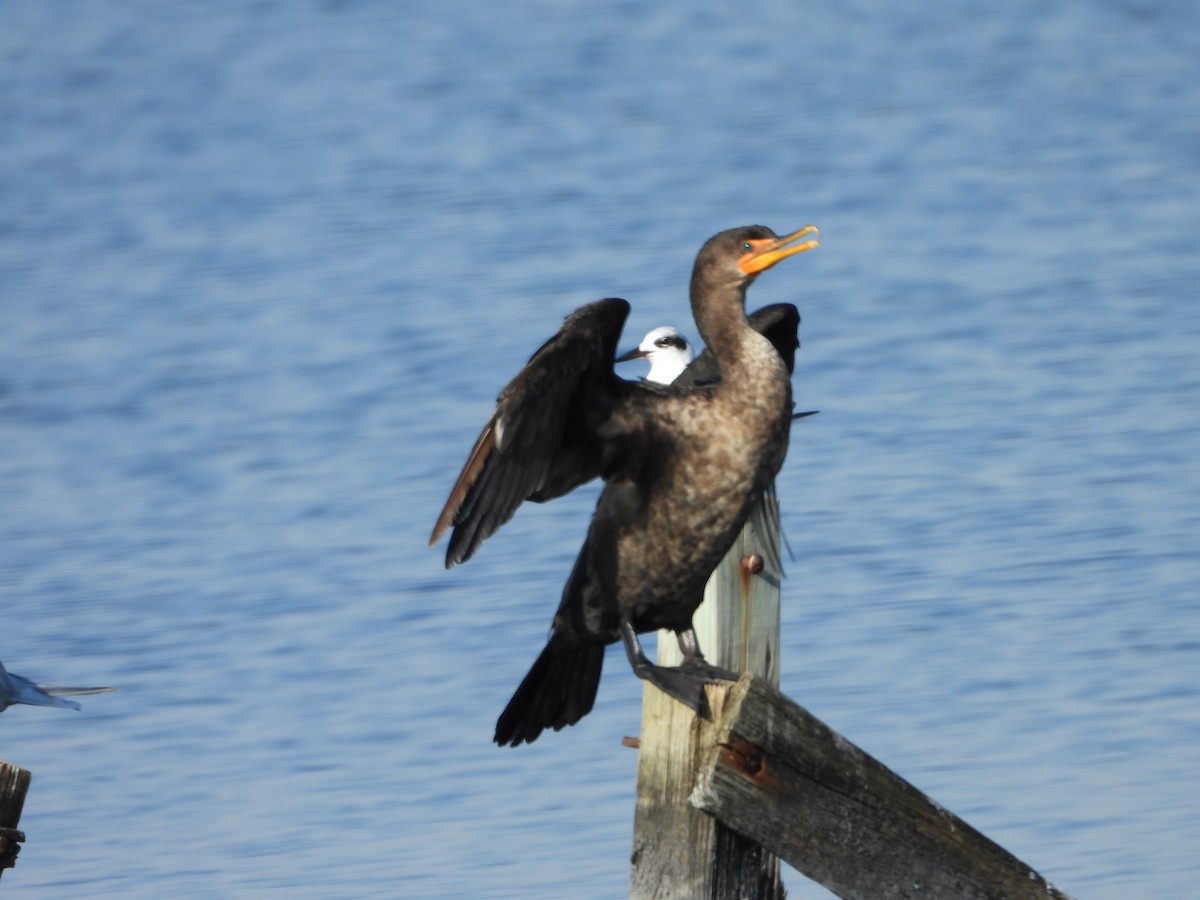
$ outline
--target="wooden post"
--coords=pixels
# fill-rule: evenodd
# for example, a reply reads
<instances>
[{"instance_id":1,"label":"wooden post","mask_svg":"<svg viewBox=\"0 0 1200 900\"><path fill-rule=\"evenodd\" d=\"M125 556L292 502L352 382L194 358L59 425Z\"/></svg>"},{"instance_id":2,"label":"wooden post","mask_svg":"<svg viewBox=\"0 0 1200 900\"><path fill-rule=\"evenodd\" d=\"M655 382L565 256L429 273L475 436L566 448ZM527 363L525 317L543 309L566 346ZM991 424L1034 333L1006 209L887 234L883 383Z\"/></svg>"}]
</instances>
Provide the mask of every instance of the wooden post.
<instances>
[{"instance_id":1,"label":"wooden post","mask_svg":"<svg viewBox=\"0 0 1200 900\"><path fill-rule=\"evenodd\" d=\"M688 803L700 770L712 748L721 714L720 703L727 690L708 690L712 722L694 715L689 708L648 684L644 689L632 861L631 897L639 900L679 898L707 900L782 900L784 893L777 860L755 843ZM780 559L778 545L771 551L748 525L707 583L705 599L694 620L700 647L709 661L722 668L759 675L774 685L779 684L779 571L767 561ZM664 632L659 635L658 661L669 666L681 659L673 633ZM775 538L778 542L778 509L772 504ZM754 573L757 562L765 567Z\"/></svg>"},{"instance_id":2,"label":"wooden post","mask_svg":"<svg viewBox=\"0 0 1200 900\"><path fill-rule=\"evenodd\" d=\"M719 721L691 803L762 845L845 900L890 900L903 897L926 900L1060 900L1067 897L1033 870L762 681L745 676L734 686L721 685Z\"/></svg>"},{"instance_id":3,"label":"wooden post","mask_svg":"<svg viewBox=\"0 0 1200 900\"><path fill-rule=\"evenodd\" d=\"M0 760L0 875L5 868L12 867L19 851L19 843L24 841L24 835L17 830L26 795L31 779L31 773L23 768Z\"/></svg>"}]
</instances>

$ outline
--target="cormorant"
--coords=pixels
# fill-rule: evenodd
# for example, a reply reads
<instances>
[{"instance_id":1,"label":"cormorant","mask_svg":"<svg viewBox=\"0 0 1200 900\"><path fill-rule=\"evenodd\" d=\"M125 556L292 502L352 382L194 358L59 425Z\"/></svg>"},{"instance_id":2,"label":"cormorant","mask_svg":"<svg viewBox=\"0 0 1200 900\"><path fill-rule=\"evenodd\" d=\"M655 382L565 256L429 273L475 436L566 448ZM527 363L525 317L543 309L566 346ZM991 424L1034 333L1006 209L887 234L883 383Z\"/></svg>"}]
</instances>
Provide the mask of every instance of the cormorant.
<instances>
[{"instance_id":1,"label":"cormorant","mask_svg":"<svg viewBox=\"0 0 1200 900\"><path fill-rule=\"evenodd\" d=\"M812 225L782 237L762 225L726 230L709 239L698 253L691 278L690 299L696 326L719 369L720 380L690 388L624 381L612 372L617 344L630 304L614 297L579 307L501 392L494 411L472 449L432 532L431 545L452 525L446 567L463 562L528 499L544 503L599 475L605 482L587 536L565 586L548 642L498 719L494 740L501 745L531 742L546 728L571 726L591 710L600 679L605 645L621 640L635 673L695 709L703 708L703 683L736 675L714 668L703 659L691 622L708 577L733 542L757 500L768 490L785 457L793 410L789 369L772 343L749 326L744 309L745 291L757 276L786 257L817 246ZM677 667L661 667L647 660L636 635L667 627L676 633L684 661Z\"/></svg>"}]
</instances>

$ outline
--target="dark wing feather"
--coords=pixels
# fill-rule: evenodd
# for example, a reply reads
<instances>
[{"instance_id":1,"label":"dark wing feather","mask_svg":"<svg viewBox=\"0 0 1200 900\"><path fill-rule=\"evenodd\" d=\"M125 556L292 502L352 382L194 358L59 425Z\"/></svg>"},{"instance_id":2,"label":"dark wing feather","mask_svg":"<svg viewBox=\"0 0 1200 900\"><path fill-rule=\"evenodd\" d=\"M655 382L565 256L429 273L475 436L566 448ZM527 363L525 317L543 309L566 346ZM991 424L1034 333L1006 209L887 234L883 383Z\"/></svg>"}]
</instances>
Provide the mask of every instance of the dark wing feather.
<instances>
[{"instance_id":1,"label":"dark wing feather","mask_svg":"<svg viewBox=\"0 0 1200 900\"><path fill-rule=\"evenodd\" d=\"M781 303L766 306L749 315L748 320L751 326L770 340L784 362L789 373L793 372L795 352L799 345L798 330L801 319L797 308L793 304ZM716 382L721 378L719 368L711 350L705 349L672 384L676 387L689 388Z\"/></svg>"},{"instance_id":2,"label":"dark wing feather","mask_svg":"<svg viewBox=\"0 0 1200 900\"><path fill-rule=\"evenodd\" d=\"M754 312L748 318L752 327L767 338L773 345L783 360L789 374L793 373L795 352L800 346L798 331L801 321L798 309L792 304L782 303L769 305Z\"/></svg>"},{"instance_id":3,"label":"dark wing feather","mask_svg":"<svg viewBox=\"0 0 1200 900\"><path fill-rule=\"evenodd\" d=\"M624 383L611 371L617 343L630 306L626 301L612 298L582 306L565 319L562 328L532 356L527 364L500 393L495 410L477 440L434 527L430 542L434 544L449 527L454 526L445 560L447 568L469 559L486 539L511 518L524 499L549 500L600 474L600 441L587 433L593 420L603 418L605 409Z\"/></svg>"}]
</instances>

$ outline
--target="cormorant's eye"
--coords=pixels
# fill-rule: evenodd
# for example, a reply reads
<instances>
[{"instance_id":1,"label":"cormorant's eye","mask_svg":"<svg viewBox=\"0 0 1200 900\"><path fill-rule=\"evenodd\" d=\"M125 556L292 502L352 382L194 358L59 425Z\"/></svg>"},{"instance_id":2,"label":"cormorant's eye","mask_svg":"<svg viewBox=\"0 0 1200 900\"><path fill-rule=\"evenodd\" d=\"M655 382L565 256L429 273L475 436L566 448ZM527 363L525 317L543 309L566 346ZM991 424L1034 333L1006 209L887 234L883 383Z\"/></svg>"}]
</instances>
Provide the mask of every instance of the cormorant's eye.
<instances>
[{"instance_id":1,"label":"cormorant's eye","mask_svg":"<svg viewBox=\"0 0 1200 900\"><path fill-rule=\"evenodd\" d=\"M742 249L744 253L748 253L752 252L753 248L750 242L746 241L743 245Z\"/></svg>"}]
</instances>

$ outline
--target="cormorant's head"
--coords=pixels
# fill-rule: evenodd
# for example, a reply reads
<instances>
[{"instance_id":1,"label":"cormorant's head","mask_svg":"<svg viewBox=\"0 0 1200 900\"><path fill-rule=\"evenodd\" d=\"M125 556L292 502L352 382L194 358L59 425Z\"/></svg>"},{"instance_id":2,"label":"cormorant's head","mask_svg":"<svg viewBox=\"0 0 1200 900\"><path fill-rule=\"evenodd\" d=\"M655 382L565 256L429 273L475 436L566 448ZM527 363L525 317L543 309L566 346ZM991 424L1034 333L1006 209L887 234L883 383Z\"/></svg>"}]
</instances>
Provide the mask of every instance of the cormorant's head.
<instances>
[{"instance_id":1,"label":"cormorant's head","mask_svg":"<svg viewBox=\"0 0 1200 900\"><path fill-rule=\"evenodd\" d=\"M696 263L696 274L703 272L706 279L715 282L736 281L747 284L759 274L787 257L818 246L818 241L810 240L798 243L801 238L819 233L815 225L807 225L793 233L780 237L770 228L758 224L726 230L710 238L700 250Z\"/></svg>"}]
</instances>

